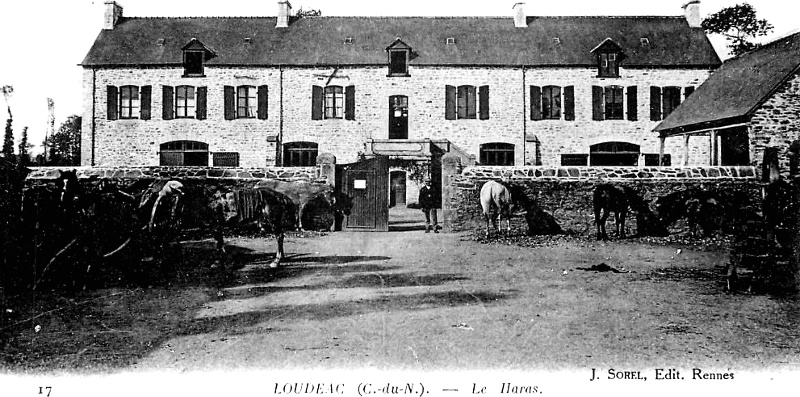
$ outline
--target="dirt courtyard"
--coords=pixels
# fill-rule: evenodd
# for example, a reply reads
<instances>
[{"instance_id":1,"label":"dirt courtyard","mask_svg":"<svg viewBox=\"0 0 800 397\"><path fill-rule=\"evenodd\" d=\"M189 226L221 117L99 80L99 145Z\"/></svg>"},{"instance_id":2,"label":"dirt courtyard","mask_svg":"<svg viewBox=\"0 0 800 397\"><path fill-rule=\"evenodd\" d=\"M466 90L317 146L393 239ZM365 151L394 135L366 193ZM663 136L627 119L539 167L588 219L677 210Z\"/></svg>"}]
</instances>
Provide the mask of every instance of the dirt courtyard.
<instances>
[{"instance_id":1,"label":"dirt courtyard","mask_svg":"<svg viewBox=\"0 0 800 397\"><path fill-rule=\"evenodd\" d=\"M796 370L800 364L800 305L797 298L723 293L723 271L727 258L727 250L650 244L637 240L598 242L584 237L549 239L524 247L501 239L486 243L468 234L423 233L414 211L408 219L396 221L390 233L342 233L286 237L287 263L276 270L268 267L275 243L268 239L239 237L228 240L230 261L224 268L212 266L213 241L186 241L175 247L175 264L144 286L110 282L102 288L68 294L43 291L18 301L18 306L8 308L11 337L5 348L0 366L5 374L53 373L84 374L174 370L185 371L252 369L362 369L427 371L442 370L574 370L587 368L677 366L724 370ZM580 270L603 262L621 273Z\"/></svg>"}]
</instances>

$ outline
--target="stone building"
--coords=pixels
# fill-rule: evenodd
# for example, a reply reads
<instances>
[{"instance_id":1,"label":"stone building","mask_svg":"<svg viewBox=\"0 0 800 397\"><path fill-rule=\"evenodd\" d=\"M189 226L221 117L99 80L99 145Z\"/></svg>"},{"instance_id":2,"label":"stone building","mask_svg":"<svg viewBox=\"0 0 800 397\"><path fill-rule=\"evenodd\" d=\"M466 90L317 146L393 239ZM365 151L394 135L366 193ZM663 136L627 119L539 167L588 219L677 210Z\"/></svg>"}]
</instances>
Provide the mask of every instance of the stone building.
<instances>
[{"instance_id":1,"label":"stone building","mask_svg":"<svg viewBox=\"0 0 800 397\"><path fill-rule=\"evenodd\" d=\"M660 142L653 128L722 63L700 26L699 1L687 2L682 16L648 17L545 17L526 14L522 3L515 4L511 17L295 17L287 0L278 1L278 17L208 18L140 18L124 16L121 5L108 0L104 27L83 62L85 87L82 162L92 166L135 166L178 165L252 167L313 165L318 153L333 153L341 165L376 155L390 155L392 196L398 204L416 197L416 182L433 170L443 153L456 153L465 160L487 165L645 166L659 164ZM705 161L709 145L699 144L686 152L680 142L666 142L663 164Z\"/></svg>"},{"instance_id":2,"label":"stone building","mask_svg":"<svg viewBox=\"0 0 800 397\"><path fill-rule=\"evenodd\" d=\"M765 179L779 175L798 174L797 160L792 161L800 152L800 32L774 41L748 53L727 61L682 104L654 129L668 142L672 140L692 148L701 143L709 148L705 164L714 165L755 165Z\"/></svg>"}]
</instances>

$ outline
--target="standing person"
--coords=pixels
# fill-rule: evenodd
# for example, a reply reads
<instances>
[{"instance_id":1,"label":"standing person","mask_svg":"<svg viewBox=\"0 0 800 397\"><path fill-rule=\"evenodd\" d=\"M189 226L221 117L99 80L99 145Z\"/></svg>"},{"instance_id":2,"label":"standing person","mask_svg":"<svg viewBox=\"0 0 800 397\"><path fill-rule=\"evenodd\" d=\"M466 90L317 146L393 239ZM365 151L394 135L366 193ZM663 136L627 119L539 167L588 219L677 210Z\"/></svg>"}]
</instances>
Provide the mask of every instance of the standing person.
<instances>
[{"instance_id":1,"label":"standing person","mask_svg":"<svg viewBox=\"0 0 800 397\"><path fill-rule=\"evenodd\" d=\"M431 229L431 217L433 222L433 229L434 233L438 233L439 227L437 217L437 210L438 204L436 201L437 195L435 190L431 185L431 178L424 178L424 186L420 189L418 202L425 215L426 221L426 226L425 233L429 233Z\"/></svg>"}]
</instances>

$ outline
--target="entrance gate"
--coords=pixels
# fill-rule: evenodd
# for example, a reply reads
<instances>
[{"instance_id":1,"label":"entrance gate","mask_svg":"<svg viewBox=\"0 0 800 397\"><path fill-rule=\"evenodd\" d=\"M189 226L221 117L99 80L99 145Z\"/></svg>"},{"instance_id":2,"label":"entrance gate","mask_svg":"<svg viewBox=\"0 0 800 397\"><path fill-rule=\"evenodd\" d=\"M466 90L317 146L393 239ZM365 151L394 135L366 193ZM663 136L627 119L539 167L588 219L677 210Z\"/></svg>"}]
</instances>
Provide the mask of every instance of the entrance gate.
<instances>
[{"instance_id":1,"label":"entrance gate","mask_svg":"<svg viewBox=\"0 0 800 397\"><path fill-rule=\"evenodd\" d=\"M337 165L337 181L336 185L339 192L352 198L352 206L350 215L343 220L342 231L388 231L389 163L387 156L377 156L377 157L356 163Z\"/></svg>"}]
</instances>

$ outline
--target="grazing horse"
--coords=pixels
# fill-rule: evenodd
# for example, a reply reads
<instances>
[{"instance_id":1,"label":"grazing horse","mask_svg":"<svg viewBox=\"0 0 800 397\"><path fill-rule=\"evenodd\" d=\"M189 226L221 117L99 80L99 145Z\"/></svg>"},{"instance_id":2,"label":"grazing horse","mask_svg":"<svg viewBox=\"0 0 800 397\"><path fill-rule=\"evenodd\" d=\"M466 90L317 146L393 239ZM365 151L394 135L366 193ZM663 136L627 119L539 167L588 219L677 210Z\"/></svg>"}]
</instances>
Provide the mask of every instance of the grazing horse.
<instances>
[{"instance_id":1,"label":"grazing horse","mask_svg":"<svg viewBox=\"0 0 800 397\"><path fill-rule=\"evenodd\" d=\"M506 218L507 231L509 234L511 230L510 223L510 208L512 201L512 196L510 190L503 184L494 180L490 180L483 185L480 191L480 201L486 223L486 237L488 238L490 234L490 222L495 229L500 233L500 228L503 218Z\"/></svg>"},{"instance_id":2,"label":"grazing horse","mask_svg":"<svg viewBox=\"0 0 800 397\"><path fill-rule=\"evenodd\" d=\"M303 182L300 181L288 182L277 180L266 180L258 183L256 187L264 187L276 191L285 195L294 202L297 209L296 216L296 223L300 231L304 231L303 216L306 208L309 203L317 199L321 199L332 209L337 210L339 206L337 202L333 187L327 184Z\"/></svg>"},{"instance_id":3,"label":"grazing horse","mask_svg":"<svg viewBox=\"0 0 800 397\"><path fill-rule=\"evenodd\" d=\"M275 237L277 244L275 257L269 267L275 267L279 266L284 256L284 234L286 230L294 226L296 209L293 201L286 195L271 189L262 187L235 189L231 191L216 191L209 206L212 212L212 223L218 251L224 254L223 228L227 225L255 222L261 231L271 234Z\"/></svg>"},{"instance_id":4,"label":"grazing horse","mask_svg":"<svg viewBox=\"0 0 800 397\"><path fill-rule=\"evenodd\" d=\"M596 229L596 236L598 240L608 240L605 224L607 219L612 211L615 213L615 226L617 235L620 239L625 237L625 219L629 210L630 205L629 198L629 188L623 187L619 187L608 184L601 184L596 187L593 194L593 205Z\"/></svg>"}]
</instances>

